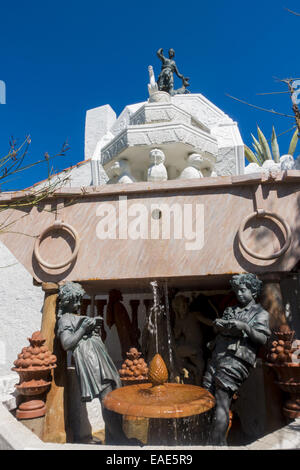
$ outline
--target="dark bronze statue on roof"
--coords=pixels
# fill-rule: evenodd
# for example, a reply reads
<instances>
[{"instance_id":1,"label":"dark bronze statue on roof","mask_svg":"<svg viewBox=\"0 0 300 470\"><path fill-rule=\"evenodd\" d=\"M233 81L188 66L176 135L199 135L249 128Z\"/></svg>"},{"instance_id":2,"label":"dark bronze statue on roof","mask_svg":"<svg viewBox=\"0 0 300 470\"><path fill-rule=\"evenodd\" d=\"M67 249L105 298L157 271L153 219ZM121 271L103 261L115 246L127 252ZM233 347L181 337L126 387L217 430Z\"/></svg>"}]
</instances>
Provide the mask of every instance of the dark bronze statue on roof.
<instances>
[{"instance_id":1,"label":"dark bronze statue on roof","mask_svg":"<svg viewBox=\"0 0 300 470\"><path fill-rule=\"evenodd\" d=\"M158 90L167 92L171 95L180 94L190 93L187 89L189 85L189 78L184 76L178 71L174 58L176 52L172 48L168 50L169 58L165 57L163 54L163 49L161 48L157 51L157 55L162 62L162 68L160 74L158 78ZM174 91L174 79L173 74L175 73L182 81L182 87Z\"/></svg>"}]
</instances>

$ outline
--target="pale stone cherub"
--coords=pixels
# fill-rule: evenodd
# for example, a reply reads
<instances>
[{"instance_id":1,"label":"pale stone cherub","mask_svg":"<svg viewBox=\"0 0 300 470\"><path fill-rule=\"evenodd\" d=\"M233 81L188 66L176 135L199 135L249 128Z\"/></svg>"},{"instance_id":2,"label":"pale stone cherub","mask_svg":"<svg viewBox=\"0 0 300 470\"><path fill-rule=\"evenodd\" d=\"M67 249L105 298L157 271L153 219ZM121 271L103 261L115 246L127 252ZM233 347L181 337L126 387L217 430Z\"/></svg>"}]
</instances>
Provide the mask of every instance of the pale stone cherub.
<instances>
[{"instance_id":1,"label":"pale stone cherub","mask_svg":"<svg viewBox=\"0 0 300 470\"><path fill-rule=\"evenodd\" d=\"M155 182L162 181L166 181L168 178L166 167L164 166L165 156L162 150L156 148L151 150L149 154L150 164L147 174L147 181Z\"/></svg>"},{"instance_id":2,"label":"pale stone cherub","mask_svg":"<svg viewBox=\"0 0 300 470\"><path fill-rule=\"evenodd\" d=\"M127 159L121 159L113 163L109 170L110 178L108 182L108 184L126 184L135 182L135 180L131 173L129 163Z\"/></svg>"},{"instance_id":3,"label":"pale stone cherub","mask_svg":"<svg viewBox=\"0 0 300 470\"><path fill-rule=\"evenodd\" d=\"M178 295L172 300L172 305L175 315L174 336L176 344L176 352L178 359L180 368L186 379L188 370L189 376L193 376L196 385L201 385L202 378L204 370L203 349L203 335L201 327L201 323L203 319L201 314L197 312L189 312L189 299L182 295Z\"/></svg>"},{"instance_id":4,"label":"pale stone cherub","mask_svg":"<svg viewBox=\"0 0 300 470\"><path fill-rule=\"evenodd\" d=\"M179 179L184 179L201 178L205 175L203 173L203 169L204 157L199 154L194 153L190 155L189 155L187 159L187 164L186 168L184 168L179 177Z\"/></svg>"}]
</instances>

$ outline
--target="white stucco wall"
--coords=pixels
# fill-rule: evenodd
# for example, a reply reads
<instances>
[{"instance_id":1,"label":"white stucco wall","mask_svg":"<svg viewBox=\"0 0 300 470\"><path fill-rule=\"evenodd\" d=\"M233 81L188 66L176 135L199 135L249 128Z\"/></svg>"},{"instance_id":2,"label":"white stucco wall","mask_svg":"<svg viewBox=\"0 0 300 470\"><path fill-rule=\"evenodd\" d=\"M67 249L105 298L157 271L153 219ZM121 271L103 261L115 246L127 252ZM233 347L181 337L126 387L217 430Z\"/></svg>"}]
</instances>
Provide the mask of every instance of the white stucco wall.
<instances>
[{"instance_id":1,"label":"white stucco wall","mask_svg":"<svg viewBox=\"0 0 300 470\"><path fill-rule=\"evenodd\" d=\"M51 180L51 184L52 184L59 179L63 181L66 177L67 179L63 185L65 187L79 187L88 186L92 185L91 160L87 160L79 163L75 166L62 171L57 176L53 176ZM48 181L44 180L37 184L34 188L39 188L48 185Z\"/></svg>"},{"instance_id":2,"label":"white stucco wall","mask_svg":"<svg viewBox=\"0 0 300 470\"><path fill-rule=\"evenodd\" d=\"M0 241L0 347L0 401L7 402L11 402L11 394L14 390L14 385L18 380L18 375L11 371L14 361L24 346L29 345L27 338L31 336L33 332L40 329L41 323L41 311L44 297L42 289L33 285L32 277L4 245ZM13 403L9 404L14 407Z\"/></svg>"},{"instance_id":3,"label":"white stucco wall","mask_svg":"<svg viewBox=\"0 0 300 470\"><path fill-rule=\"evenodd\" d=\"M92 184L91 171L91 166L90 161L88 161L83 163L80 166L72 168L69 172L68 169L66 172L69 176L69 181L66 186L73 187L89 186Z\"/></svg>"},{"instance_id":4,"label":"white stucco wall","mask_svg":"<svg viewBox=\"0 0 300 470\"><path fill-rule=\"evenodd\" d=\"M44 294L41 288L33 285L32 277L5 246L0 242L0 334L1 355L0 356L0 375L2 375L10 373L13 362L23 347L28 345L27 337L31 336L34 331L40 329L41 323L41 311L43 303Z\"/></svg>"}]
</instances>

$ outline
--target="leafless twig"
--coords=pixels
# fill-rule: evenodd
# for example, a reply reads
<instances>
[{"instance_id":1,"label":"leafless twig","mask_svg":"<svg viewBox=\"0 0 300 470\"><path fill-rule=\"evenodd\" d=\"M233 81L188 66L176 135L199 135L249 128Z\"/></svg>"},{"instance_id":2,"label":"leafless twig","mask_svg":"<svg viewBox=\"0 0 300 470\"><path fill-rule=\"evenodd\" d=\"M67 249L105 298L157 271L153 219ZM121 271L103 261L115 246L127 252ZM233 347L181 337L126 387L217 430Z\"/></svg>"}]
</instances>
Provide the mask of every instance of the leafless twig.
<instances>
[{"instance_id":1,"label":"leafless twig","mask_svg":"<svg viewBox=\"0 0 300 470\"><path fill-rule=\"evenodd\" d=\"M294 116L278 112L279 111L271 110L254 105L242 100L232 96L228 94L225 95L235 100L254 108L267 112L278 115L291 118L294 118Z\"/></svg>"},{"instance_id":2,"label":"leafless twig","mask_svg":"<svg viewBox=\"0 0 300 470\"><path fill-rule=\"evenodd\" d=\"M300 13L295 12L287 8L284 9L286 10L292 14L297 15L295 16L300 16Z\"/></svg>"}]
</instances>

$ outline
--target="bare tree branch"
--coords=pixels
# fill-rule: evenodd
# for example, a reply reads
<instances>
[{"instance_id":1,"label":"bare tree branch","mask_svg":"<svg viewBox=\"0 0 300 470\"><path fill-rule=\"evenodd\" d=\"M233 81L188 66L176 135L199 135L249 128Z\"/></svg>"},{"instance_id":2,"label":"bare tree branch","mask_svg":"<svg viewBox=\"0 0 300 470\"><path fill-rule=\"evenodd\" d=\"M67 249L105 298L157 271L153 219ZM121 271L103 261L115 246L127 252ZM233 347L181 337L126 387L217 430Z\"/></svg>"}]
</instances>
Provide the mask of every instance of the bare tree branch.
<instances>
[{"instance_id":1,"label":"bare tree branch","mask_svg":"<svg viewBox=\"0 0 300 470\"><path fill-rule=\"evenodd\" d=\"M256 93L256 95L266 95L281 94L286 94L290 92L288 91L282 91L278 92L272 92L260 93Z\"/></svg>"},{"instance_id":2,"label":"bare tree branch","mask_svg":"<svg viewBox=\"0 0 300 470\"><path fill-rule=\"evenodd\" d=\"M293 115L289 115L275 111L276 110L271 110L254 105L242 100L232 96L226 93L225 95L233 99L249 106L263 111L278 115L286 117L293 118L294 120L294 116Z\"/></svg>"},{"instance_id":3,"label":"bare tree branch","mask_svg":"<svg viewBox=\"0 0 300 470\"><path fill-rule=\"evenodd\" d=\"M64 143L59 152L55 155L51 156L46 152L43 159L24 165L23 163L28 151L31 141L30 136L27 136L21 145L17 145L16 139L12 138L9 143L10 147L9 152L4 157L0 157L0 181L6 183L9 177L41 163L47 163L48 175L46 179L38 185L28 190L19 191L20 196L12 201L0 204L0 212L8 209L12 209L37 206L42 201L54 193L58 189L65 185L69 178L69 174L59 175L55 174L50 166L49 161L60 156L64 156L69 149L68 143ZM16 220L9 221L12 213L8 210L8 216L0 224L0 233L4 232L16 222ZM19 220L28 215L28 212L17 219Z\"/></svg>"},{"instance_id":4,"label":"bare tree branch","mask_svg":"<svg viewBox=\"0 0 300 470\"><path fill-rule=\"evenodd\" d=\"M289 9L285 8L285 10L286 10L292 14L297 15L295 16L300 16L300 13L295 12Z\"/></svg>"}]
</instances>

